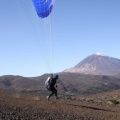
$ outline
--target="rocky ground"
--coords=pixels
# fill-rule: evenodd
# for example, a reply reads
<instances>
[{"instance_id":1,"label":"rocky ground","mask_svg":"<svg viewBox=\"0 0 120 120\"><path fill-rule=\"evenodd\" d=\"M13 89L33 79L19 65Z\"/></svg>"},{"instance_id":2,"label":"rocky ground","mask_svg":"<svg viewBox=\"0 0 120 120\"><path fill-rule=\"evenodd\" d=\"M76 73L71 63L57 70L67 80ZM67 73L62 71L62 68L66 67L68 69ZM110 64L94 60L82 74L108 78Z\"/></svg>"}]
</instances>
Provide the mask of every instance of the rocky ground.
<instances>
[{"instance_id":1,"label":"rocky ground","mask_svg":"<svg viewBox=\"0 0 120 120\"><path fill-rule=\"evenodd\" d=\"M112 104L108 104L105 102L103 102L103 98L101 101L97 102L97 100L92 100L95 98L92 96L89 98L87 97L83 99L83 97L79 98L79 99L68 97L62 98L55 100L53 96L49 102L46 98L47 97L42 95L38 95L27 93L23 93L7 91L0 90L0 120L120 120L120 106L119 102L117 103Z\"/></svg>"}]
</instances>

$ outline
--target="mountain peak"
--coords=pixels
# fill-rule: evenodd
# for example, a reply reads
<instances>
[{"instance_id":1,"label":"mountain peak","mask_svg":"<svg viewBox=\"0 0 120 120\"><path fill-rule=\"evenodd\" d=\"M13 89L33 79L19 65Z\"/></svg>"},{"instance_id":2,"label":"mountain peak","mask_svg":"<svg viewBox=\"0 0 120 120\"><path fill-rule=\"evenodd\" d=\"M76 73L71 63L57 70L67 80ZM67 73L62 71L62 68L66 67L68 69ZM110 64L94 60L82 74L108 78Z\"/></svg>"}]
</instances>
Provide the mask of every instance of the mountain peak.
<instances>
[{"instance_id":1,"label":"mountain peak","mask_svg":"<svg viewBox=\"0 0 120 120\"><path fill-rule=\"evenodd\" d=\"M98 55L103 56L103 54L99 52L95 52L97 53L94 53L94 55Z\"/></svg>"},{"instance_id":2,"label":"mountain peak","mask_svg":"<svg viewBox=\"0 0 120 120\"><path fill-rule=\"evenodd\" d=\"M102 54L98 52L94 54L87 57L80 62L78 64L71 68L65 70L64 72L80 73L88 74L103 75L111 75L120 74L120 59L112 58L114 57L105 56Z\"/></svg>"}]
</instances>

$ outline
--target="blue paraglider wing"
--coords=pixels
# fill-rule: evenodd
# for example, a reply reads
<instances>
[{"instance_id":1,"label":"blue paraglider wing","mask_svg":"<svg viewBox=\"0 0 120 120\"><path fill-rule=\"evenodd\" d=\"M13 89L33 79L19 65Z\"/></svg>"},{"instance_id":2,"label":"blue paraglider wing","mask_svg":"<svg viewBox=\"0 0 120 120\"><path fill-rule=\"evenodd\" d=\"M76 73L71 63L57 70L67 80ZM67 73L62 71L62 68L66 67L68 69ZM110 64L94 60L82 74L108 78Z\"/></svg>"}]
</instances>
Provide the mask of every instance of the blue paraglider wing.
<instances>
[{"instance_id":1,"label":"blue paraglider wing","mask_svg":"<svg viewBox=\"0 0 120 120\"><path fill-rule=\"evenodd\" d=\"M37 13L39 17L43 18L48 17L52 10L53 6L53 1L55 0L32 0Z\"/></svg>"}]
</instances>

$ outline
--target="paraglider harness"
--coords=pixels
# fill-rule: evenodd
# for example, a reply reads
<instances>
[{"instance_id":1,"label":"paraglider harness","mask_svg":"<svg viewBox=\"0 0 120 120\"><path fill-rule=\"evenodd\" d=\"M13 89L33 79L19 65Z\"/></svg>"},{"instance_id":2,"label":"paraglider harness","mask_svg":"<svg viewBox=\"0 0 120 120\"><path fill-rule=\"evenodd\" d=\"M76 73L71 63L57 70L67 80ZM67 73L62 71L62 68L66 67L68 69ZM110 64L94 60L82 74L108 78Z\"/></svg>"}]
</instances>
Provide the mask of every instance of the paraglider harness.
<instances>
[{"instance_id":1,"label":"paraglider harness","mask_svg":"<svg viewBox=\"0 0 120 120\"><path fill-rule=\"evenodd\" d=\"M49 76L45 82L45 85L48 91L51 91L50 86L52 80L51 76L50 78Z\"/></svg>"},{"instance_id":2,"label":"paraglider harness","mask_svg":"<svg viewBox=\"0 0 120 120\"><path fill-rule=\"evenodd\" d=\"M56 83L57 78L58 80L58 75L54 76L56 77L51 77L51 76L47 78L46 82L45 80L45 85L47 89L47 90L52 91L54 88L55 90L54 86ZM57 85L56 86L57 88Z\"/></svg>"}]
</instances>

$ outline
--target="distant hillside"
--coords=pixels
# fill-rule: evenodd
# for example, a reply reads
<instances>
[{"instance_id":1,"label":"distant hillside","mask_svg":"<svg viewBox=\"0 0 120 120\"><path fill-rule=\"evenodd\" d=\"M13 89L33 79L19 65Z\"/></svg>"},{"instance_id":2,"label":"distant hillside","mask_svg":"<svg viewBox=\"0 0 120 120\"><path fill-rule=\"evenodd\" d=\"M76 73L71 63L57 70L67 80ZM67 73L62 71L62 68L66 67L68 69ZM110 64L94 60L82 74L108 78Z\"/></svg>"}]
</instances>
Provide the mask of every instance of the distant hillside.
<instances>
[{"instance_id":1,"label":"distant hillside","mask_svg":"<svg viewBox=\"0 0 120 120\"><path fill-rule=\"evenodd\" d=\"M91 55L87 57L79 63L73 67L71 68L67 68L69 69L64 70L64 72L79 73L89 74L100 75L113 75L120 74L120 59L112 58L114 57L105 56L99 53L98 53Z\"/></svg>"},{"instance_id":2,"label":"distant hillside","mask_svg":"<svg viewBox=\"0 0 120 120\"><path fill-rule=\"evenodd\" d=\"M65 86L67 93L76 94L85 94L83 95L99 93L103 92L110 91L118 89L120 89L120 78L116 77L118 78L115 77L103 75L88 75L77 73L63 73L65 72L61 73L60 78L61 81L64 86Z\"/></svg>"},{"instance_id":3,"label":"distant hillside","mask_svg":"<svg viewBox=\"0 0 120 120\"><path fill-rule=\"evenodd\" d=\"M59 73L59 84L57 89L60 94L71 95L76 95L80 94L85 95L98 93L102 92L115 90L120 89L120 79L118 76L116 79L116 77L101 75L88 75L77 73L72 73L62 72L64 73ZM45 82L45 81L49 75L48 74L44 74L44 75L36 77L30 77L30 78L19 76L11 76L13 75L1 76L0 79L0 88L3 89L15 90L24 91L42 91L47 92L47 91L44 84Z\"/></svg>"},{"instance_id":4,"label":"distant hillside","mask_svg":"<svg viewBox=\"0 0 120 120\"><path fill-rule=\"evenodd\" d=\"M37 81L39 80L34 80L34 78L25 77L19 76L7 75L3 75L5 76L0 76L0 88L4 89L17 90L23 91L26 90L30 90L30 91L34 90L38 90L43 89L43 84L42 80L43 80L41 75L41 80ZM36 79L39 78L38 76Z\"/></svg>"}]
</instances>

